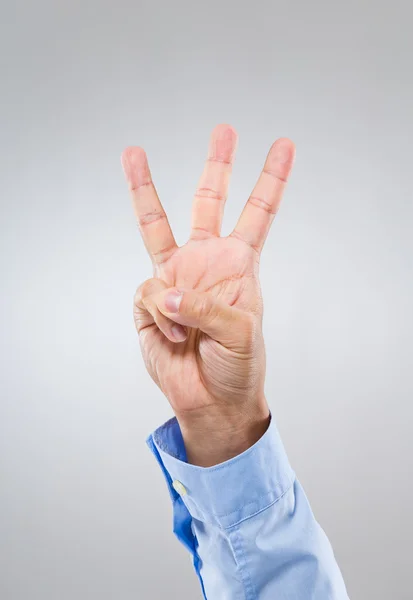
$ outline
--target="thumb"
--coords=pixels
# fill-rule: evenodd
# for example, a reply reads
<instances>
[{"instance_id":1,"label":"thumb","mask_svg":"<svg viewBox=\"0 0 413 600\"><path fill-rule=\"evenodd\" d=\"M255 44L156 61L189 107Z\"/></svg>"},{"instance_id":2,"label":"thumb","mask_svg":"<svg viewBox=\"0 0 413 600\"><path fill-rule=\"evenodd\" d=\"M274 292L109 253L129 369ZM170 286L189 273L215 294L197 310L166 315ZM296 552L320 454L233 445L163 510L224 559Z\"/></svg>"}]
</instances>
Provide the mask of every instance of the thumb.
<instances>
[{"instance_id":1,"label":"thumb","mask_svg":"<svg viewBox=\"0 0 413 600\"><path fill-rule=\"evenodd\" d=\"M185 326L197 328L225 346L232 349L243 349L249 346L257 328L257 322L253 314L247 312L231 306L209 293L195 290L178 288L169 288L157 294L155 301L160 312L175 322Z\"/></svg>"}]
</instances>

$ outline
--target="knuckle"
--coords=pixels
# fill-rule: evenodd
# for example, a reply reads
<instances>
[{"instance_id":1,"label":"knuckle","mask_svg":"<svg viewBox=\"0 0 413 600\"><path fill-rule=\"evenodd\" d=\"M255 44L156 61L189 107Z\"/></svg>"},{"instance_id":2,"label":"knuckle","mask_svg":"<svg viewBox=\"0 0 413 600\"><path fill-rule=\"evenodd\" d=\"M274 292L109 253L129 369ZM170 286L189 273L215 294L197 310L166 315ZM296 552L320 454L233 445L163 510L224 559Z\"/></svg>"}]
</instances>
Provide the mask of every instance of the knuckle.
<instances>
[{"instance_id":1,"label":"knuckle","mask_svg":"<svg viewBox=\"0 0 413 600\"><path fill-rule=\"evenodd\" d=\"M134 306L141 306L146 298L155 291L159 289L161 285L161 281L155 278L151 278L144 281L137 289L134 296Z\"/></svg>"},{"instance_id":2,"label":"knuckle","mask_svg":"<svg viewBox=\"0 0 413 600\"><path fill-rule=\"evenodd\" d=\"M133 302L134 307L138 307L141 303L142 297L142 286L139 286L136 291L134 295Z\"/></svg>"}]
</instances>

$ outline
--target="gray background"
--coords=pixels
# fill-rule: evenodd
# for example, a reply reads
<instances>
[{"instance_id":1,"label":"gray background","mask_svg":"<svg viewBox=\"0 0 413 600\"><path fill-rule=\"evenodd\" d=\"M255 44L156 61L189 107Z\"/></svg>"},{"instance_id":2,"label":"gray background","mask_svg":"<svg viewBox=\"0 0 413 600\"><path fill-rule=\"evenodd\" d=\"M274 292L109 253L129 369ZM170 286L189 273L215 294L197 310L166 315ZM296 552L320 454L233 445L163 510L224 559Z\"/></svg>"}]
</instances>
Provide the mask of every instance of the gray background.
<instances>
[{"instance_id":1,"label":"gray background","mask_svg":"<svg viewBox=\"0 0 413 600\"><path fill-rule=\"evenodd\" d=\"M179 243L188 239L191 198L205 158L210 130L219 122L229 122L241 137L223 229L229 234L258 175L269 146L279 135L293 138L298 154L292 180L263 253L262 270L268 362L267 393L291 460L309 496L315 514L330 537L352 599L411 599L412 520L412 182L412 36L407 2L256 2L246 6L241 2L39 1L5 2L1 13L1 274L0 555L0 595L3 600L75 600L201 598L189 556L172 535L170 503L164 480L143 440L149 432L172 414L166 402L145 371L132 321L132 298L137 285L152 273L135 224L118 157L127 144L143 145L148 153L157 186Z\"/></svg>"}]
</instances>

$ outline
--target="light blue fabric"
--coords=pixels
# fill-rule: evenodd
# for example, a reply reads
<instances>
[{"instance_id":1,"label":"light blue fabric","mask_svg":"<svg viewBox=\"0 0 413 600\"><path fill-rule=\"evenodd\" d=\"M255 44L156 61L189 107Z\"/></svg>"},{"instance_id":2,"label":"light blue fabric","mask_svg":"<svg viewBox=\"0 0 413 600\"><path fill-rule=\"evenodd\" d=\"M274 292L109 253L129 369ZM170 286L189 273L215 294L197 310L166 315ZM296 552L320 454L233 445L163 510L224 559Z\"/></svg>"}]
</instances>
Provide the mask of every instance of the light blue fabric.
<instances>
[{"instance_id":1,"label":"light blue fabric","mask_svg":"<svg viewBox=\"0 0 413 600\"><path fill-rule=\"evenodd\" d=\"M186 462L185 448L178 423L175 418L163 424L146 440L163 471L173 503L174 533L192 555L195 569L200 581L202 591L206 600L348 600L347 592L330 544L324 532L315 519L305 494L290 465L273 418L266 432L256 444L235 458L209 468L197 467ZM186 493L179 495L171 484L176 479L186 488Z\"/></svg>"}]
</instances>

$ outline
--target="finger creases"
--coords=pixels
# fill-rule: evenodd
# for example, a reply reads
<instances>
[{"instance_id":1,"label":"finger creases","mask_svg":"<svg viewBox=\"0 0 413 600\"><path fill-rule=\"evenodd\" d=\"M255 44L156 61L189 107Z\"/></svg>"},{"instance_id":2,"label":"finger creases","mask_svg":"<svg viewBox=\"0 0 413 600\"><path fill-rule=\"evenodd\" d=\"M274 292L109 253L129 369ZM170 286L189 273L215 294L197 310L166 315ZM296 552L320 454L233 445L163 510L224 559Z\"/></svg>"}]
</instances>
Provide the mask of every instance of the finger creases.
<instances>
[{"instance_id":1,"label":"finger creases","mask_svg":"<svg viewBox=\"0 0 413 600\"><path fill-rule=\"evenodd\" d=\"M261 251L272 222L278 210L287 181L292 168L295 156L295 148L293 142L286 138L281 138L274 143L269 152L260 176L244 208L232 235L246 242L258 252Z\"/></svg>"},{"instance_id":2,"label":"finger creases","mask_svg":"<svg viewBox=\"0 0 413 600\"><path fill-rule=\"evenodd\" d=\"M144 243L153 262L159 264L166 261L175 251L177 247L170 225L153 183L145 151L141 148L130 146L122 152L121 161L129 188L134 211Z\"/></svg>"},{"instance_id":3,"label":"finger creases","mask_svg":"<svg viewBox=\"0 0 413 600\"><path fill-rule=\"evenodd\" d=\"M221 124L214 129L211 135L206 163L198 184L193 201L191 228L191 239L201 239L220 234L225 202L227 197L231 172L238 139L236 131L229 125Z\"/></svg>"}]
</instances>

